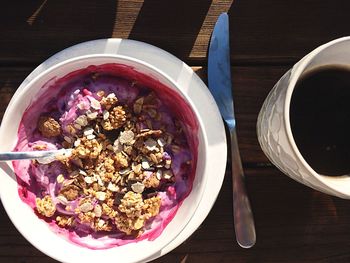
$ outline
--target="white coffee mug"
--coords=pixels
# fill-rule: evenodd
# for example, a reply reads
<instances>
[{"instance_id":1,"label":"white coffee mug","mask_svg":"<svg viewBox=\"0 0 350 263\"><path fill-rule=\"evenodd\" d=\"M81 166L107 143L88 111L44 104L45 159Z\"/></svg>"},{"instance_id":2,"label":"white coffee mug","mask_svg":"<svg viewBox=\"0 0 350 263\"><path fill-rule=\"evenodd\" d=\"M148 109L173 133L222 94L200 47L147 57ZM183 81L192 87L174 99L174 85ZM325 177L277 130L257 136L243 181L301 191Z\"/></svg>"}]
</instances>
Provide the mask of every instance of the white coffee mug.
<instances>
[{"instance_id":1,"label":"white coffee mug","mask_svg":"<svg viewBox=\"0 0 350 263\"><path fill-rule=\"evenodd\" d=\"M350 176L327 176L318 174L305 160L297 147L294 139L292 133L289 114L292 94L298 80L304 72L308 71L316 67L333 64L350 65L350 37L343 37L325 44L317 48L303 58L288 71L281 78L275 85L267 97L260 111L257 122L257 131L258 139L262 149L272 163L288 176L297 181L322 192L343 198L350 199Z\"/></svg>"}]
</instances>

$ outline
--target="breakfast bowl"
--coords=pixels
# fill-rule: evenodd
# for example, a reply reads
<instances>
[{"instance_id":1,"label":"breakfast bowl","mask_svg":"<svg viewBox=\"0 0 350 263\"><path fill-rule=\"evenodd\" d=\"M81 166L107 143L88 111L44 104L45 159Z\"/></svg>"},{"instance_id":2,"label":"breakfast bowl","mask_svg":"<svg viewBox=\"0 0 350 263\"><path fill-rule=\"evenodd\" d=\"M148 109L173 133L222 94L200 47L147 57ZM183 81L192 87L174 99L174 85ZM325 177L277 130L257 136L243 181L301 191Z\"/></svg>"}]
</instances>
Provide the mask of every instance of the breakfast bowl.
<instances>
[{"instance_id":1,"label":"breakfast bowl","mask_svg":"<svg viewBox=\"0 0 350 263\"><path fill-rule=\"evenodd\" d=\"M40 118L48 113L47 108L52 106L62 95L62 90L69 90L68 96L89 96L89 84L83 81L81 90L67 88L66 83L71 83L81 76L93 76L94 81L107 72L113 76L127 81L129 90L140 85L156 94L156 99L163 101L163 108L169 108L179 122L188 143L191 155L190 160L186 160L190 167L187 177L187 184L185 188L176 185L176 172L173 179L176 187L170 188L174 191L181 189L175 204L168 212L162 215L162 204L165 200L161 198L159 215L153 215L151 224L144 225L145 229L135 235L135 230L139 230L140 226L125 232L123 237L104 232L96 237L90 232L78 235L70 228L58 226L64 215L55 210L47 215L40 207L47 208L47 204L40 206L48 195L42 194L43 188L35 192L30 185L33 178L23 171L28 167L21 161L10 163L2 163L0 192L3 204L11 220L24 237L42 252L60 261L67 262L106 260L117 259L121 262L137 262L144 261L161 251L171 243L186 229L187 235L193 232L204 218L195 220L195 224L189 229L187 225L195 218L201 201L206 190L209 171L210 146L208 142L208 135L201 116L190 98L172 78L158 68L142 60L118 54L90 54L68 58L42 70L39 74L26 81L18 90L8 106L1 125L0 134L6 139L1 146L1 151L42 149L32 138L38 139L37 134L31 137L31 133L37 133ZM107 88L105 96L106 101L115 95L119 97L118 90L113 94L113 88ZM66 134L60 134L60 144L70 142ZM71 112L77 105L73 103L65 106L64 111ZM36 181L44 180L45 174L52 174L51 170L45 170ZM139 193L128 182L125 191ZM62 174L52 175L58 181L62 179ZM133 92L126 92L123 99L128 99ZM103 122L105 110L101 109L100 113ZM102 81L104 88L112 83ZM29 172L35 174L38 170L31 168ZM41 165L40 162L33 162L35 167ZM65 131L67 126L62 126L60 130ZM72 142L67 147L77 146ZM155 108L154 113L163 111ZM49 137L47 146L53 139ZM147 132L150 126L142 129ZM131 116L135 109L130 109ZM218 191L213 195L214 201ZM40 188L46 185L39 183ZM115 87L122 85L118 82ZM51 200L51 204L57 202ZM87 205L83 203L85 210Z\"/></svg>"}]
</instances>

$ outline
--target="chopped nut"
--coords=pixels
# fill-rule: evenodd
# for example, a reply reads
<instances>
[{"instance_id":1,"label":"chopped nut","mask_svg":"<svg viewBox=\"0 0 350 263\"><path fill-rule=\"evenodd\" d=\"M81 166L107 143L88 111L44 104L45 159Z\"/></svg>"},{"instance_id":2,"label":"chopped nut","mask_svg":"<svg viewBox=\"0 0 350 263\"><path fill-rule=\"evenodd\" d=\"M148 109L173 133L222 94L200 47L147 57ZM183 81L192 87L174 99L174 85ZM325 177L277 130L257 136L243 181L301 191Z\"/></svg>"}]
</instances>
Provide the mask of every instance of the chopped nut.
<instances>
[{"instance_id":1,"label":"chopped nut","mask_svg":"<svg viewBox=\"0 0 350 263\"><path fill-rule=\"evenodd\" d=\"M92 135L88 135L85 137L89 140L95 139L97 137L95 135L91 134Z\"/></svg>"},{"instance_id":2,"label":"chopped nut","mask_svg":"<svg viewBox=\"0 0 350 263\"><path fill-rule=\"evenodd\" d=\"M98 203L94 208L94 212L96 217L101 217L102 215L102 208Z\"/></svg>"},{"instance_id":3,"label":"chopped nut","mask_svg":"<svg viewBox=\"0 0 350 263\"><path fill-rule=\"evenodd\" d=\"M106 204L104 202L102 205L102 213L110 218L114 218L117 214L116 211L115 211L110 207Z\"/></svg>"},{"instance_id":4,"label":"chopped nut","mask_svg":"<svg viewBox=\"0 0 350 263\"><path fill-rule=\"evenodd\" d=\"M142 98L137 99L134 104L133 106L133 110L135 114L139 114L142 110L143 103L144 101L144 97L140 97Z\"/></svg>"},{"instance_id":5,"label":"chopped nut","mask_svg":"<svg viewBox=\"0 0 350 263\"><path fill-rule=\"evenodd\" d=\"M86 127L88 128L85 128L83 133L84 133L85 136L92 135L94 131L95 130L90 127Z\"/></svg>"},{"instance_id":6,"label":"chopped nut","mask_svg":"<svg viewBox=\"0 0 350 263\"><path fill-rule=\"evenodd\" d=\"M74 217L61 216L57 216L56 219L57 224L62 227L67 227L72 225L74 221Z\"/></svg>"},{"instance_id":7,"label":"chopped nut","mask_svg":"<svg viewBox=\"0 0 350 263\"><path fill-rule=\"evenodd\" d=\"M94 207L90 202L87 202L83 203L83 204L79 206L80 211L85 213L90 211L94 209Z\"/></svg>"},{"instance_id":8,"label":"chopped nut","mask_svg":"<svg viewBox=\"0 0 350 263\"><path fill-rule=\"evenodd\" d=\"M158 136L162 134L162 130L146 130L148 131L144 131L136 135L136 138L147 137L152 135L157 136Z\"/></svg>"},{"instance_id":9,"label":"chopped nut","mask_svg":"<svg viewBox=\"0 0 350 263\"><path fill-rule=\"evenodd\" d=\"M108 110L118 102L118 100L116 96L115 97L115 93L113 97L113 93L110 94L106 97L102 98L102 101L101 99L100 103L102 106L103 107Z\"/></svg>"},{"instance_id":10,"label":"chopped nut","mask_svg":"<svg viewBox=\"0 0 350 263\"><path fill-rule=\"evenodd\" d=\"M67 198L61 195L59 195L59 197L58 195L56 199L62 204L65 205L69 204L68 203L68 202Z\"/></svg>"},{"instance_id":11,"label":"chopped nut","mask_svg":"<svg viewBox=\"0 0 350 263\"><path fill-rule=\"evenodd\" d=\"M96 192L95 195L98 200L103 201L106 199L106 193L104 192Z\"/></svg>"},{"instance_id":12,"label":"chopped nut","mask_svg":"<svg viewBox=\"0 0 350 263\"><path fill-rule=\"evenodd\" d=\"M155 118L157 114L157 111L155 109L149 108L151 109L147 109L147 112L151 118Z\"/></svg>"},{"instance_id":13,"label":"chopped nut","mask_svg":"<svg viewBox=\"0 0 350 263\"><path fill-rule=\"evenodd\" d=\"M132 163L132 170L137 174L139 174L141 171L141 164L138 164Z\"/></svg>"},{"instance_id":14,"label":"chopped nut","mask_svg":"<svg viewBox=\"0 0 350 263\"><path fill-rule=\"evenodd\" d=\"M107 110L104 110L103 113L103 120L107 120L108 119L110 114L109 113Z\"/></svg>"},{"instance_id":15,"label":"chopped nut","mask_svg":"<svg viewBox=\"0 0 350 263\"><path fill-rule=\"evenodd\" d=\"M158 169L156 173L156 178L159 180L161 180L163 172L161 171L163 170Z\"/></svg>"},{"instance_id":16,"label":"chopped nut","mask_svg":"<svg viewBox=\"0 0 350 263\"><path fill-rule=\"evenodd\" d=\"M159 186L160 182L160 181L157 177L157 176L153 174L149 177L144 179L143 182L144 186L147 188L157 188Z\"/></svg>"},{"instance_id":17,"label":"chopped nut","mask_svg":"<svg viewBox=\"0 0 350 263\"><path fill-rule=\"evenodd\" d=\"M151 153L150 156L151 161L156 164L158 163L158 160L155 154Z\"/></svg>"},{"instance_id":18,"label":"chopped nut","mask_svg":"<svg viewBox=\"0 0 350 263\"><path fill-rule=\"evenodd\" d=\"M143 192L145 187L142 183L138 182L135 183L131 185L131 189L136 193L141 193Z\"/></svg>"},{"instance_id":19,"label":"chopped nut","mask_svg":"<svg viewBox=\"0 0 350 263\"><path fill-rule=\"evenodd\" d=\"M74 200L78 197L79 193L79 187L78 187L74 185L67 185L69 186L65 186L62 190L61 188L60 194L67 198L66 199L70 201Z\"/></svg>"},{"instance_id":20,"label":"chopped nut","mask_svg":"<svg viewBox=\"0 0 350 263\"><path fill-rule=\"evenodd\" d=\"M161 198L157 196L158 197L154 197L147 199L144 200L144 208L148 214L149 217L153 217L159 214L159 210L161 205Z\"/></svg>"},{"instance_id":21,"label":"chopped nut","mask_svg":"<svg viewBox=\"0 0 350 263\"><path fill-rule=\"evenodd\" d=\"M139 218L137 218L133 225L133 228L136 230L138 230L142 228L144 224L144 221L146 220Z\"/></svg>"},{"instance_id":22,"label":"chopped nut","mask_svg":"<svg viewBox=\"0 0 350 263\"><path fill-rule=\"evenodd\" d=\"M95 215L94 213L89 211L89 212L84 213L80 213L79 212L78 217L82 223L90 223L94 222Z\"/></svg>"},{"instance_id":23,"label":"chopped nut","mask_svg":"<svg viewBox=\"0 0 350 263\"><path fill-rule=\"evenodd\" d=\"M98 112L90 112L86 114L86 115L89 120L95 120L97 118L98 114Z\"/></svg>"},{"instance_id":24,"label":"chopped nut","mask_svg":"<svg viewBox=\"0 0 350 263\"><path fill-rule=\"evenodd\" d=\"M143 159L141 164L143 169L149 169L150 167L150 165L147 159Z\"/></svg>"},{"instance_id":25,"label":"chopped nut","mask_svg":"<svg viewBox=\"0 0 350 263\"><path fill-rule=\"evenodd\" d=\"M96 159L102 150L102 147L96 139L93 139L89 140L85 137L84 136L81 140L81 144L73 150L73 156L77 156L80 158L89 158Z\"/></svg>"},{"instance_id":26,"label":"chopped nut","mask_svg":"<svg viewBox=\"0 0 350 263\"><path fill-rule=\"evenodd\" d=\"M46 150L47 149L47 145L43 144L41 145L34 145L33 148L35 150Z\"/></svg>"},{"instance_id":27,"label":"chopped nut","mask_svg":"<svg viewBox=\"0 0 350 263\"><path fill-rule=\"evenodd\" d=\"M88 120L86 115L82 115L78 117L75 121L75 123L79 125L80 127L81 130L81 127L85 127L88 123ZM78 128L79 127L74 125L74 127L78 129Z\"/></svg>"},{"instance_id":28,"label":"chopped nut","mask_svg":"<svg viewBox=\"0 0 350 263\"><path fill-rule=\"evenodd\" d=\"M43 116L39 118L38 127L39 130L43 136L48 137L55 137L61 134L61 127L59 123L54 119L50 117L47 117Z\"/></svg>"},{"instance_id":29,"label":"chopped nut","mask_svg":"<svg viewBox=\"0 0 350 263\"><path fill-rule=\"evenodd\" d=\"M109 183L107 187L107 189L113 192L117 192L119 189L116 185L110 182Z\"/></svg>"},{"instance_id":30,"label":"chopped nut","mask_svg":"<svg viewBox=\"0 0 350 263\"><path fill-rule=\"evenodd\" d=\"M82 129L81 125L80 125L76 123L75 122L74 126L76 129L81 130Z\"/></svg>"},{"instance_id":31,"label":"chopped nut","mask_svg":"<svg viewBox=\"0 0 350 263\"><path fill-rule=\"evenodd\" d=\"M123 107L121 106L115 106L109 114L109 116L107 120L102 121L102 127L106 130L111 130L120 128L126 121L126 113Z\"/></svg>"},{"instance_id":32,"label":"chopped nut","mask_svg":"<svg viewBox=\"0 0 350 263\"><path fill-rule=\"evenodd\" d=\"M69 133L71 135L75 135L76 134L76 130L73 126L73 125L70 124L66 126L66 130L68 134Z\"/></svg>"},{"instance_id":33,"label":"chopped nut","mask_svg":"<svg viewBox=\"0 0 350 263\"><path fill-rule=\"evenodd\" d=\"M52 217L56 211L56 207L51 198L51 196L47 195L42 199L38 198L36 198L36 207L38 212L46 217Z\"/></svg>"},{"instance_id":34,"label":"chopped nut","mask_svg":"<svg viewBox=\"0 0 350 263\"><path fill-rule=\"evenodd\" d=\"M173 174L171 170L165 170L163 173L163 178L167 180L171 179L173 176Z\"/></svg>"},{"instance_id":35,"label":"chopped nut","mask_svg":"<svg viewBox=\"0 0 350 263\"><path fill-rule=\"evenodd\" d=\"M106 93L102 90L101 90L97 92L97 96L98 96L102 98L105 94Z\"/></svg>"},{"instance_id":36,"label":"chopped nut","mask_svg":"<svg viewBox=\"0 0 350 263\"><path fill-rule=\"evenodd\" d=\"M101 105L99 101L93 98L90 98L91 106L93 109L98 110L101 108Z\"/></svg>"},{"instance_id":37,"label":"chopped nut","mask_svg":"<svg viewBox=\"0 0 350 263\"><path fill-rule=\"evenodd\" d=\"M121 175L125 175L130 173L131 171L131 169L127 167L127 168L120 170L119 173Z\"/></svg>"},{"instance_id":38,"label":"chopped nut","mask_svg":"<svg viewBox=\"0 0 350 263\"><path fill-rule=\"evenodd\" d=\"M159 138L158 137L157 142L160 147L164 147L166 145L166 141L162 138Z\"/></svg>"},{"instance_id":39,"label":"chopped nut","mask_svg":"<svg viewBox=\"0 0 350 263\"><path fill-rule=\"evenodd\" d=\"M56 179L59 184L62 184L63 183L65 179L63 175L64 174L59 174Z\"/></svg>"},{"instance_id":40,"label":"chopped nut","mask_svg":"<svg viewBox=\"0 0 350 263\"><path fill-rule=\"evenodd\" d=\"M148 138L144 143L145 147L150 151L153 151L157 149L157 143L154 139L150 138Z\"/></svg>"},{"instance_id":41,"label":"chopped nut","mask_svg":"<svg viewBox=\"0 0 350 263\"><path fill-rule=\"evenodd\" d=\"M79 139L78 139L74 142L74 146L77 147L81 144L81 140Z\"/></svg>"},{"instance_id":42,"label":"chopped nut","mask_svg":"<svg viewBox=\"0 0 350 263\"><path fill-rule=\"evenodd\" d=\"M142 199L142 195L139 193L135 193L131 191L128 191L121 200L121 204L118 207L119 210L124 213L129 217L138 217L140 216L142 212L142 208L144 204Z\"/></svg>"},{"instance_id":43,"label":"chopped nut","mask_svg":"<svg viewBox=\"0 0 350 263\"><path fill-rule=\"evenodd\" d=\"M165 165L163 166L167 169L170 169L172 161L170 160L172 159L169 159L165 161Z\"/></svg>"},{"instance_id":44,"label":"chopped nut","mask_svg":"<svg viewBox=\"0 0 350 263\"><path fill-rule=\"evenodd\" d=\"M119 142L122 144L132 144L132 143L134 140L134 135L133 131L129 130L127 131L121 132L119 138Z\"/></svg>"},{"instance_id":45,"label":"chopped nut","mask_svg":"<svg viewBox=\"0 0 350 263\"><path fill-rule=\"evenodd\" d=\"M116 166L116 167L121 168L129 167L128 166L128 161L126 157L120 152L121 153L116 153L115 157L114 158Z\"/></svg>"}]
</instances>

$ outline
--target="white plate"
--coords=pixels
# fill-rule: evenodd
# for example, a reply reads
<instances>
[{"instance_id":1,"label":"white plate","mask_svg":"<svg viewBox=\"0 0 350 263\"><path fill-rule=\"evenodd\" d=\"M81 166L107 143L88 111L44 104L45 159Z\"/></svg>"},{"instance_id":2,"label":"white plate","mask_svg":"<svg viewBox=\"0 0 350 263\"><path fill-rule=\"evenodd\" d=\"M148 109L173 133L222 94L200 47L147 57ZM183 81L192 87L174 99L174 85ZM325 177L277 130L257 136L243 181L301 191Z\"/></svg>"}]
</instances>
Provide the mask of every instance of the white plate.
<instances>
[{"instance_id":1,"label":"white plate","mask_svg":"<svg viewBox=\"0 0 350 263\"><path fill-rule=\"evenodd\" d=\"M207 132L209 146L208 153L211 161L209 171L212 176L208 178L204 193L196 212L182 232L169 244L165 248L148 258L148 262L166 254L181 244L197 229L207 216L215 202L223 182L225 173L227 154L226 136L223 123L217 106L206 86L190 67L176 57L165 51L154 46L137 41L121 39L102 39L85 42L68 48L52 56L36 68L23 82L17 90L13 97L12 102L28 82L50 67L65 60L84 55L95 54L116 54L138 59L146 62L159 68L181 87L182 91L190 97L198 112L202 117L204 127Z\"/></svg>"}]
</instances>

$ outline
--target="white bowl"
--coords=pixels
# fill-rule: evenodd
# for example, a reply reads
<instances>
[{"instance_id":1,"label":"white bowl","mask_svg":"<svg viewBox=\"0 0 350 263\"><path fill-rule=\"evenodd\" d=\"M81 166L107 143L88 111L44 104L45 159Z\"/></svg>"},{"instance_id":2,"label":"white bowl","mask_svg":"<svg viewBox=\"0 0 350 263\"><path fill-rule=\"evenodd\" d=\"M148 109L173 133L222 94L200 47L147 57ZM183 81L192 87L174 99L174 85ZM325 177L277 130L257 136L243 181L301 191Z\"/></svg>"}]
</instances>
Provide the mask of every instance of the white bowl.
<instances>
[{"instance_id":1,"label":"white bowl","mask_svg":"<svg viewBox=\"0 0 350 263\"><path fill-rule=\"evenodd\" d=\"M21 201L18 195L17 184L11 163L1 164L0 187L1 200L11 220L24 237L42 252L58 260L65 262L91 262L113 260L121 262L137 262L142 261L160 251L179 235L191 219L195 213L203 194L208 176L216 176L207 172L209 164L207 135L202 123L201 117L189 98L174 81L159 69L140 60L120 55L104 54L79 56L63 61L43 71L18 91L9 105L4 116L0 130L0 138L7 138L0 144L0 151L9 151L13 149L17 141L17 130L24 111L43 90L42 88L47 81L54 77L62 77L71 72L92 65L98 65L108 63L118 63L130 66L137 71L153 77L179 94L191 107L197 119L199 128L197 135L199 140L196 173L192 190L178 210L175 216L163 231L161 235L153 241L143 240L138 242L103 250L93 250L73 244L61 236L52 232L47 223L37 217L29 206Z\"/></svg>"}]
</instances>

